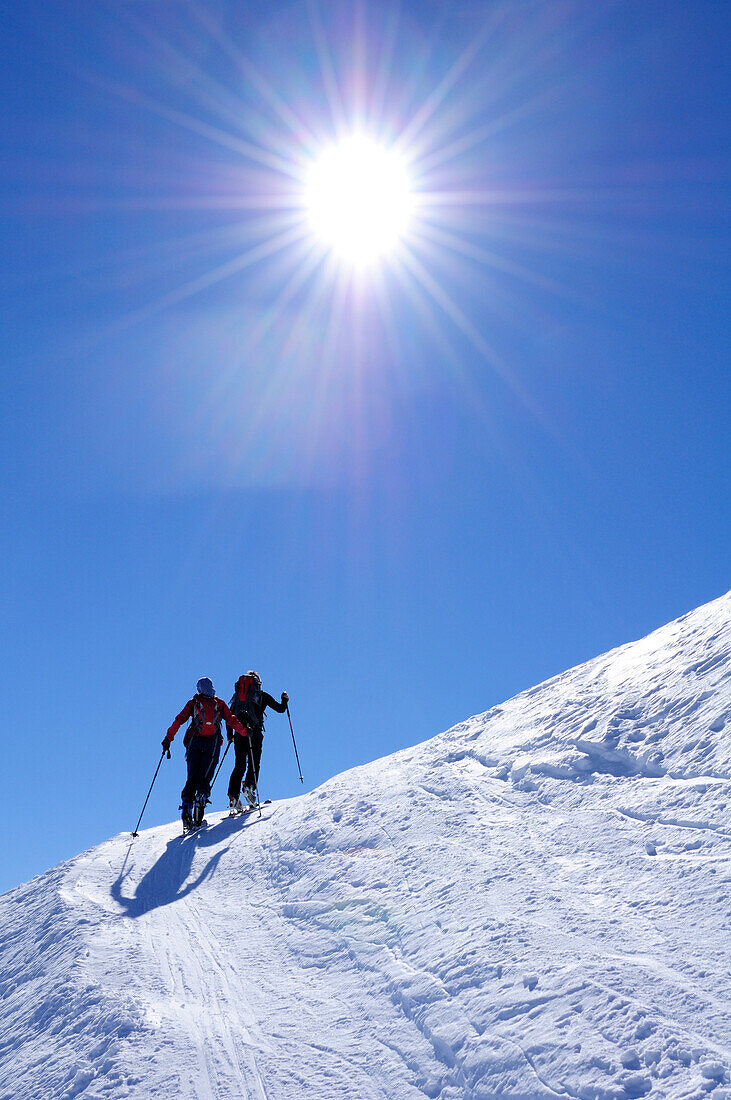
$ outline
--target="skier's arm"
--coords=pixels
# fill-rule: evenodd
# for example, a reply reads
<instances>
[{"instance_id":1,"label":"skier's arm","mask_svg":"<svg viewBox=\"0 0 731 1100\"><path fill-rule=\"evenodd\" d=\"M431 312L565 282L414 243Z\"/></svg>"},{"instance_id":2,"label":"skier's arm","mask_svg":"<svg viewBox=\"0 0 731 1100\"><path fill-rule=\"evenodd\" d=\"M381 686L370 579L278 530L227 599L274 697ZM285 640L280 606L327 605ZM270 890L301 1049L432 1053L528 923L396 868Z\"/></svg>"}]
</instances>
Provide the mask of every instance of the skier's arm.
<instances>
[{"instance_id":1,"label":"skier's arm","mask_svg":"<svg viewBox=\"0 0 731 1100\"><path fill-rule=\"evenodd\" d=\"M234 734L233 729L227 721L226 724L227 738L229 742L233 739ZM233 706L236 698L236 693L234 693L229 704L228 705L230 710Z\"/></svg>"},{"instance_id":2,"label":"skier's arm","mask_svg":"<svg viewBox=\"0 0 731 1100\"><path fill-rule=\"evenodd\" d=\"M224 703L222 703L222 708L226 724L227 732L232 728L237 732L243 736L248 736L248 733L241 723L232 713L229 707Z\"/></svg>"},{"instance_id":3,"label":"skier's arm","mask_svg":"<svg viewBox=\"0 0 731 1100\"><path fill-rule=\"evenodd\" d=\"M281 702L277 701L266 692L262 690L262 701L263 709L269 707L280 713L284 713L287 707L288 697L285 692Z\"/></svg>"},{"instance_id":4,"label":"skier's arm","mask_svg":"<svg viewBox=\"0 0 731 1100\"><path fill-rule=\"evenodd\" d=\"M186 705L180 713L174 720L167 732L166 738L170 743L174 739L175 735L182 724L190 718L193 710L193 699L190 699Z\"/></svg>"}]
</instances>

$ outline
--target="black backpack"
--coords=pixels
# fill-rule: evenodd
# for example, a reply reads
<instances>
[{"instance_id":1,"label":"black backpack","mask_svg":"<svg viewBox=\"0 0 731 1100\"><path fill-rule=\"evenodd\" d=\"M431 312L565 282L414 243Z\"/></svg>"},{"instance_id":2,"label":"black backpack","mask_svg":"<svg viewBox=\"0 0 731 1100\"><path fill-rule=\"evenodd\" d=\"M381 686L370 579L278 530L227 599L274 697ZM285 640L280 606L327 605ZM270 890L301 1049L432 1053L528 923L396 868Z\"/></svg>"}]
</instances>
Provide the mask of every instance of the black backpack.
<instances>
[{"instance_id":1,"label":"black backpack","mask_svg":"<svg viewBox=\"0 0 731 1100\"><path fill-rule=\"evenodd\" d=\"M259 680L247 674L239 677L235 686L235 692L230 704L230 709L243 725L249 729L258 730L263 728L262 688Z\"/></svg>"}]
</instances>

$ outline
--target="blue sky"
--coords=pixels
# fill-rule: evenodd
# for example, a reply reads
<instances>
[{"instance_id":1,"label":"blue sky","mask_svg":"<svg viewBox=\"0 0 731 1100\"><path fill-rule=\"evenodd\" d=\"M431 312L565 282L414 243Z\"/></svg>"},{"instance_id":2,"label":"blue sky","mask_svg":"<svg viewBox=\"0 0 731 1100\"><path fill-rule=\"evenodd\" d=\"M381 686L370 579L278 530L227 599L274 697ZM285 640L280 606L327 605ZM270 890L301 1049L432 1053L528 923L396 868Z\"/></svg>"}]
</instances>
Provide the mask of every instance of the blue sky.
<instances>
[{"instance_id":1,"label":"blue sky","mask_svg":"<svg viewBox=\"0 0 731 1100\"><path fill-rule=\"evenodd\" d=\"M228 700L237 674L255 666L272 694L288 689L306 785L427 737L595 654L645 633L728 589L729 540L728 15L719 3L305 4L114 2L80 6L30 0L6 13L0 70L2 124L0 353L2 358L2 634L6 697L23 708L5 719L4 751L14 843L0 874L2 890L135 823L158 757L160 738L204 674ZM354 273L303 234L295 199L300 167L353 127L406 151L421 212L401 249L367 272ZM261 790L277 799L301 789L286 719L272 714L265 743ZM147 807L147 826L175 817L185 766L177 743Z\"/></svg>"}]
</instances>

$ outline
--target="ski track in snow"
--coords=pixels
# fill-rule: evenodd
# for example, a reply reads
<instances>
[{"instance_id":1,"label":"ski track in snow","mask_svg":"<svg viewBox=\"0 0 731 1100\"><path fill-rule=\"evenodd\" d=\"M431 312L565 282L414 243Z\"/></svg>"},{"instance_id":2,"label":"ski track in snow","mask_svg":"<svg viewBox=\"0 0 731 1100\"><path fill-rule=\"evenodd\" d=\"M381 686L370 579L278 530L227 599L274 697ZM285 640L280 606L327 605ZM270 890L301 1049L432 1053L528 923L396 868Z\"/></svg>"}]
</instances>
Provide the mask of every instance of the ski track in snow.
<instances>
[{"instance_id":1,"label":"ski track in snow","mask_svg":"<svg viewBox=\"0 0 731 1100\"><path fill-rule=\"evenodd\" d=\"M241 820L211 813L208 828L183 840L177 823L143 832L136 841L122 834L0 898L0 1100L147 1097L355 1100L474 1100L558 1097L605 1100L639 1096L731 1100L731 922L729 915L731 759L731 596L725 596L645 638L582 665L416 747L335 778L313 792Z\"/></svg>"}]
</instances>

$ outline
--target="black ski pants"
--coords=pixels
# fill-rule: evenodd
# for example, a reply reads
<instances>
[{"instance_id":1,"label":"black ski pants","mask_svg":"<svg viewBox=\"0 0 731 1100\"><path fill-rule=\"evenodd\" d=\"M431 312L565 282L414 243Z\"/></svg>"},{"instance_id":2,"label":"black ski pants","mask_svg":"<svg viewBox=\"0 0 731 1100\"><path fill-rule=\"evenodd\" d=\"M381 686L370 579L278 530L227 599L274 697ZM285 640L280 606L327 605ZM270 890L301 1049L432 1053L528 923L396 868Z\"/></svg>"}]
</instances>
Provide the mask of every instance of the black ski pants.
<instances>
[{"instance_id":1,"label":"black ski pants","mask_svg":"<svg viewBox=\"0 0 731 1100\"><path fill-rule=\"evenodd\" d=\"M184 805L192 802L196 794L200 793L209 798L211 783L219 757L222 738L219 734L212 736L192 736L186 750L187 774L187 780L181 794Z\"/></svg>"},{"instance_id":2,"label":"black ski pants","mask_svg":"<svg viewBox=\"0 0 731 1100\"><path fill-rule=\"evenodd\" d=\"M257 787L263 740L263 730L249 730L249 737L242 737L239 733L234 733L235 765L231 774L228 790L229 797L236 799L240 796L242 777L244 777L244 786ZM251 758L253 756L253 770Z\"/></svg>"}]
</instances>

